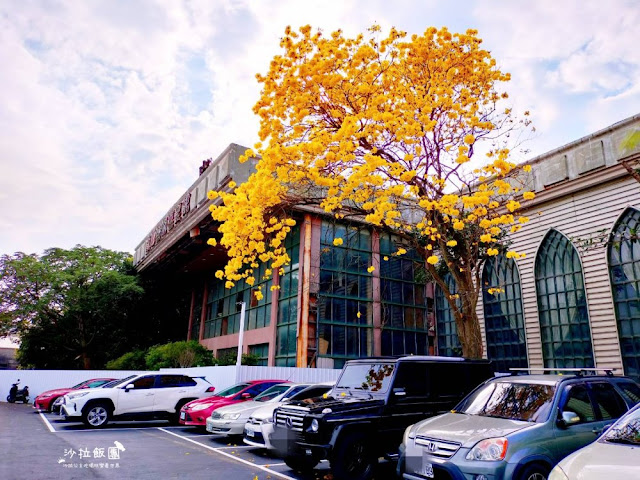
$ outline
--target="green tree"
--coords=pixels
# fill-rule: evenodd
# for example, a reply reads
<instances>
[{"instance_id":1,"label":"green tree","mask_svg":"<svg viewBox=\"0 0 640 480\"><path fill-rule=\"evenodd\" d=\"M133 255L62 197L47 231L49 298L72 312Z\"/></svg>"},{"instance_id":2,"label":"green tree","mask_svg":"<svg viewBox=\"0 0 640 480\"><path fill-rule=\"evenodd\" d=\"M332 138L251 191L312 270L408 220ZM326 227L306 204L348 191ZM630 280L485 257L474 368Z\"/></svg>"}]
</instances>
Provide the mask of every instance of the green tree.
<instances>
[{"instance_id":1,"label":"green tree","mask_svg":"<svg viewBox=\"0 0 640 480\"><path fill-rule=\"evenodd\" d=\"M130 254L96 247L78 246L70 250L50 248L42 255L18 253L0 257L0 335L17 334L21 340L19 360L23 367L54 368L92 368L102 366L107 360L129 349L127 334L136 320L134 312L144 293L133 268Z\"/></svg>"},{"instance_id":2,"label":"green tree","mask_svg":"<svg viewBox=\"0 0 640 480\"><path fill-rule=\"evenodd\" d=\"M146 366L148 370L157 370L161 368L181 368L195 366L210 366L216 363L211 351L194 340L189 341L181 341L155 346L150 348L145 356Z\"/></svg>"}]
</instances>

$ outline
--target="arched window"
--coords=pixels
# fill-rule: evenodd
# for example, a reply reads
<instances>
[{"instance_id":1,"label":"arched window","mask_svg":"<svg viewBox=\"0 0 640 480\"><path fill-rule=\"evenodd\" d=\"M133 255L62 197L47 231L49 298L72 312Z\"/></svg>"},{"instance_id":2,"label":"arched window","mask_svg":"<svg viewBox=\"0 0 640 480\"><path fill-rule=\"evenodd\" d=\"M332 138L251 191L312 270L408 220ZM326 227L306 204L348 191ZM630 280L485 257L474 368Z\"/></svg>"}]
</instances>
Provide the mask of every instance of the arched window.
<instances>
[{"instance_id":1,"label":"arched window","mask_svg":"<svg viewBox=\"0 0 640 480\"><path fill-rule=\"evenodd\" d=\"M640 241L639 237L640 219L640 211L630 208L625 211L616 224L610 238L608 249L608 258L613 297L617 321L623 364L626 375L640 378Z\"/></svg>"},{"instance_id":2,"label":"arched window","mask_svg":"<svg viewBox=\"0 0 640 480\"><path fill-rule=\"evenodd\" d=\"M436 297L435 301L436 311L436 330L438 350L438 354L443 356L456 357L462 356L462 349L458 338L454 315L442 289L438 287L436 290ZM451 293L454 294L458 291L454 280L449 272L444 279Z\"/></svg>"},{"instance_id":3,"label":"arched window","mask_svg":"<svg viewBox=\"0 0 640 480\"><path fill-rule=\"evenodd\" d=\"M552 230L544 237L535 262L535 274L544 366L549 368L582 367L593 367L594 363L592 343L581 262L577 251L570 241L556 230Z\"/></svg>"},{"instance_id":4,"label":"arched window","mask_svg":"<svg viewBox=\"0 0 640 480\"><path fill-rule=\"evenodd\" d=\"M486 262L483 270L482 283L485 326L487 346L487 357L494 362L497 371L507 371L511 367L527 367L527 356L520 279L516 264L513 259L507 259L503 254ZM490 289L500 289L492 293Z\"/></svg>"}]
</instances>

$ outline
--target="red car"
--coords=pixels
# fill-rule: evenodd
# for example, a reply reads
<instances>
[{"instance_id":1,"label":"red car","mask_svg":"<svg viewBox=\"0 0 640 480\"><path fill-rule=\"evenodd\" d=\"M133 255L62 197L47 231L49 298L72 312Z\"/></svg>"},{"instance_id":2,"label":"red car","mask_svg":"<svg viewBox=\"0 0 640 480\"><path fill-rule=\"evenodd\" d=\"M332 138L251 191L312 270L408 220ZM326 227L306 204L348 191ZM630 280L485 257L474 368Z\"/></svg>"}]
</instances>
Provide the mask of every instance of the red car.
<instances>
[{"instance_id":1,"label":"red car","mask_svg":"<svg viewBox=\"0 0 640 480\"><path fill-rule=\"evenodd\" d=\"M239 383L217 393L213 396L191 401L183 406L180 412L179 423L185 425L204 427L206 426L206 420L216 408L225 406L250 400L267 389L274 385L289 382L282 380L256 380Z\"/></svg>"},{"instance_id":2,"label":"red car","mask_svg":"<svg viewBox=\"0 0 640 480\"><path fill-rule=\"evenodd\" d=\"M37 396L34 401L33 408L45 410L50 412L53 411L53 404L57 399L74 390L78 390L88 388L95 388L117 379L109 378L96 378L84 381L72 387L49 390L42 393Z\"/></svg>"}]
</instances>

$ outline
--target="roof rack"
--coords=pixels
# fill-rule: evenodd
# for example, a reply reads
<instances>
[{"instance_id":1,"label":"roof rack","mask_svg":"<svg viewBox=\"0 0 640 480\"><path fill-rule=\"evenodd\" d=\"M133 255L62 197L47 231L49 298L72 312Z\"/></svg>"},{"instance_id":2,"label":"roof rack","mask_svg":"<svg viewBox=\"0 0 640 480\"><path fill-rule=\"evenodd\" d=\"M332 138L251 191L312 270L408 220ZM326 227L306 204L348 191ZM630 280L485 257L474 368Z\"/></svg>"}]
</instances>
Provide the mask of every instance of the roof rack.
<instances>
[{"instance_id":1,"label":"roof rack","mask_svg":"<svg viewBox=\"0 0 640 480\"><path fill-rule=\"evenodd\" d=\"M547 372L560 372L560 374L566 372L570 373L574 373L578 376L582 376L587 375L587 372L604 372L608 376L613 376L613 372L617 370L616 368L604 368L594 367L572 368L560 368L552 367L548 368L544 367L533 367L529 368L510 368L509 370L512 372L522 372L531 373L532 371Z\"/></svg>"}]
</instances>

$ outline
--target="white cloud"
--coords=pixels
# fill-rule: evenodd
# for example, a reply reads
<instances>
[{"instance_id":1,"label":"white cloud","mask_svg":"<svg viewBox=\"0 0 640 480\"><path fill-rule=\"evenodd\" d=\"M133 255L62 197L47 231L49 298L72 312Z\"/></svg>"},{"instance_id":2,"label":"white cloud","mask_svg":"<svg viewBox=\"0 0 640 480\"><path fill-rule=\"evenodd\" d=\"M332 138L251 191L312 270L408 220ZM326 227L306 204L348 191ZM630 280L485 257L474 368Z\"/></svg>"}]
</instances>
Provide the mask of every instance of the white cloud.
<instances>
[{"instance_id":1,"label":"white cloud","mask_svg":"<svg viewBox=\"0 0 640 480\"><path fill-rule=\"evenodd\" d=\"M454 9L449 2L404 0L391 4L382 0L345 2L295 1L261 2L232 0L179 2L170 0L73 2L69 0L55 3L40 1L0 5L0 18L3 103L0 107L0 253L35 252L54 246L69 248L78 243L131 251L195 179L201 160L218 155L231 141L250 146L257 140L258 119L250 111L261 90L253 75L266 72L286 25L297 27L308 23L329 32L341 27L348 35L360 32L375 22L420 34L431 24L459 29L478 28L485 45L513 77L508 89L518 111L530 110L539 132L526 146L537 154L633 114L640 103L638 29L640 12L633 1L619 1L604 10L600 1L462 2Z\"/></svg>"}]
</instances>

